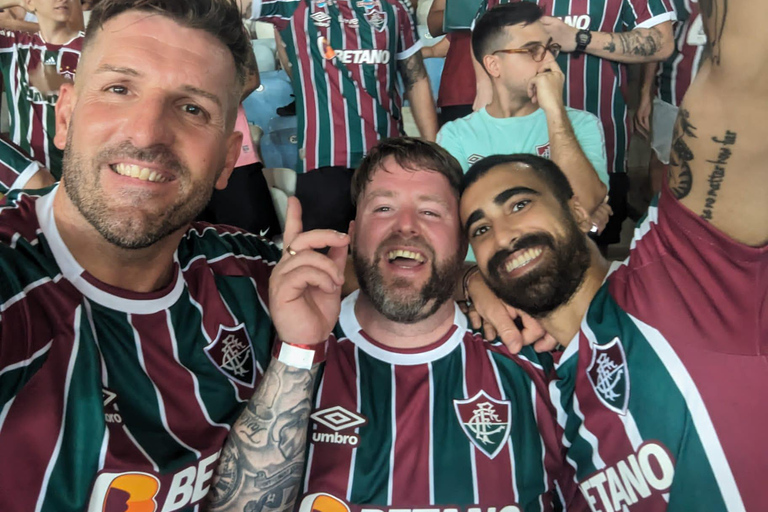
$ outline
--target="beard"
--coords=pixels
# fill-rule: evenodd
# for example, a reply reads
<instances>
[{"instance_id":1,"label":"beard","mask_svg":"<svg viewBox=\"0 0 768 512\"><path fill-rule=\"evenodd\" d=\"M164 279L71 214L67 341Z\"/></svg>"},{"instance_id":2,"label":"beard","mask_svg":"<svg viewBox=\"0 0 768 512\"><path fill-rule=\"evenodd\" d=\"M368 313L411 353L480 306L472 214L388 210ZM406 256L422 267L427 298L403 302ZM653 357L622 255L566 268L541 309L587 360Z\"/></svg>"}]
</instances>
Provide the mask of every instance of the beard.
<instances>
[{"instance_id":1,"label":"beard","mask_svg":"<svg viewBox=\"0 0 768 512\"><path fill-rule=\"evenodd\" d=\"M70 126L65 149L62 170L62 177L68 197L82 215L97 231L102 237L115 246L125 249L142 249L152 245L187 225L199 215L210 200L215 179L209 182L191 180L191 173L168 147L159 145L140 150L127 141L101 149L91 161L75 150L72 142L73 126ZM155 211L146 211L156 203L156 196L149 191L141 192L134 190L116 190L117 198L106 197L105 192L101 186L100 171L108 163L123 158L158 164L174 172L179 193L176 201ZM130 209L115 207L112 199L120 199L119 205L130 204Z\"/></svg>"},{"instance_id":2,"label":"beard","mask_svg":"<svg viewBox=\"0 0 768 512\"><path fill-rule=\"evenodd\" d=\"M590 265L590 254L586 239L573 218L566 214L566 236L561 240L557 240L548 233L533 233L520 238L512 248L499 250L488 262L486 281L499 298L511 306L537 318L544 317L561 306L569 302L579 288ZM541 257L546 259L539 263L538 267L516 278L510 278L504 267L510 255L518 250L541 246L545 248Z\"/></svg>"},{"instance_id":3,"label":"beard","mask_svg":"<svg viewBox=\"0 0 768 512\"><path fill-rule=\"evenodd\" d=\"M365 259L354 245L351 252L355 271L361 291L368 297L376 310L390 321L406 324L415 323L431 316L452 297L455 285L455 280L460 271L463 261L457 254L438 264L436 260L434 250L422 239L406 239L393 235L379 245L372 260ZM419 289L414 289L411 279L397 277L386 283L380 268L380 262L390 247L398 243L418 247L430 257L431 265L431 274L426 283Z\"/></svg>"}]
</instances>

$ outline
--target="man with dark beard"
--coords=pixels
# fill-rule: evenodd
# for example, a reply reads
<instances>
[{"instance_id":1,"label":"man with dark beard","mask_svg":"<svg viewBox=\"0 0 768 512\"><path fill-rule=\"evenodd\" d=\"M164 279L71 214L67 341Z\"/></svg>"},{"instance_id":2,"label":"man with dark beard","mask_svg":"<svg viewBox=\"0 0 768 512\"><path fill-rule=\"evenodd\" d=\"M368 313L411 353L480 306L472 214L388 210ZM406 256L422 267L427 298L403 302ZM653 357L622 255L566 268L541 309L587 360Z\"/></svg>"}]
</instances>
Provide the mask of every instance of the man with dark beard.
<instances>
[{"instance_id":1,"label":"man with dark beard","mask_svg":"<svg viewBox=\"0 0 768 512\"><path fill-rule=\"evenodd\" d=\"M764 4L755 13L754 2L718 0L701 3L711 53L683 101L676 126L671 169L660 194L636 229L629 260L609 264L586 237L591 223L560 169L541 158L511 155L480 161L465 174L460 214L483 277L507 304L533 315L565 349L556 366L557 378L550 387L569 461L575 469L578 485L593 511L714 512L765 510L768 438L765 434L768 410L763 390L768 389L766 354L768 346L768 177L765 164L768 152L762 132L768 111L768 68L750 64L766 61L765 31L760 28L768 7ZM759 49L747 57L743 47Z\"/></svg>"},{"instance_id":2,"label":"man with dark beard","mask_svg":"<svg viewBox=\"0 0 768 512\"><path fill-rule=\"evenodd\" d=\"M360 289L342 301L340 319L329 343L311 417L308 458L299 508L301 512L376 509L492 509L508 512L551 510L555 481L560 484L563 500L575 511L586 506L573 485L572 473L564 467L555 421L548 407L544 370L536 353L528 347L519 355L511 355L501 343L489 343L473 332L451 296L467 248L460 231L458 200L461 170L457 161L436 144L413 138L388 139L373 147L353 177L353 200L356 204L356 217L350 227L352 255ZM305 321L301 315L294 316L297 323Z\"/></svg>"},{"instance_id":3,"label":"man with dark beard","mask_svg":"<svg viewBox=\"0 0 768 512\"><path fill-rule=\"evenodd\" d=\"M296 492L281 492L299 484L314 371L311 365L337 320L348 236L333 232L302 233L295 227L287 233L285 254L259 237L235 229L191 222L210 198L213 187L225 186L241 147L241 135L233 130L250 47L236 4L226 0L102 0L93 12L78 69L77 83L62 86L56 109L56 145L65 151L62 181L50 191L12 193L0 210L0 508L3 512L54 511L198 510L212 484L213 472L228 434L290 438L290 443L265 443L259 460L245 471L226 475L229 482L247 478L252 500L268 496L274 508L289 507ZM332 246L327 267L303 272L319 247ZM213 505L230 502L231 493L217 492ZM253 395L242 421L235 422ZM302 315L303 323L293 322L293 315ZM280 340L271 354L276 331Z\"/></svg>"}]
</instances>

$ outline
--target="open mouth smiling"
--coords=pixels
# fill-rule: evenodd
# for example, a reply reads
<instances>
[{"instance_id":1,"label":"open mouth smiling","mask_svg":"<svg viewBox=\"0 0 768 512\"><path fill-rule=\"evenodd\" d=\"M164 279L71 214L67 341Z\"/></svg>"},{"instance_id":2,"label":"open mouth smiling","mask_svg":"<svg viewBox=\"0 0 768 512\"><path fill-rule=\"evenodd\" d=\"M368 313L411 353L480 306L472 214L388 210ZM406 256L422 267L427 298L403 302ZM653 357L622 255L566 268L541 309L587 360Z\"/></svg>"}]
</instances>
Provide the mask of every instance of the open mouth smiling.
<instances>
[{"instance_id":1,"label":"open mouth smiling","mask_svg":"<svg viewBox=\"0 0 768 512\"><path fill-rule=\"evenodd\" d=\"M141 181L147 181L157 183L165 183L173 180L173 178L163 173L133 164L118 163L116 164L110 164L111 170L119 175L137 179Z\"/></svg>"}]
</instances>

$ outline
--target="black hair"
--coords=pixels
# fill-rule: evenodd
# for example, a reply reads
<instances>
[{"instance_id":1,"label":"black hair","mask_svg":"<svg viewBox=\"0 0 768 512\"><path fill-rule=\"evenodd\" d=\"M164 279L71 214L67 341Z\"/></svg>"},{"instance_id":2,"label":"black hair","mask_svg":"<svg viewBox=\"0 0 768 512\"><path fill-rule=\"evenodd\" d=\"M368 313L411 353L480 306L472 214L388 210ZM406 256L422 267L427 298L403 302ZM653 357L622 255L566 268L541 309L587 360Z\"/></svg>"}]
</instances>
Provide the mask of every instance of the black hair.
<instances>
[{"instance_id":1,"label":"black hair","mask_svg":"<svg viewBox=\"0 0 768 512\"><path fill-rule=\"evenodd\" d=\"M495 155L484 158L472 165L462 179L462 193L493 168L505 164L517 163L529 166L547 186L562 206L567 209L569 200L573 197L574 192L567 178L560 168L550 160L536 155L520 153L522 154Z\"/></svg>"},{"instance_id":2,"label":"black hair","mask_svg":"<svg viewBox=\"0 0 768 512\"><path fill-rule=\"evenodd\" d=\"M506 36L505 27L521 24L527 25L539 20L543 14L542 10L537 4L527 1L517 1L497 6L489 10L477 20L472 32L472 43L474 56L478 62L483 63L483 57L502 47Z\"/></svg>"}]
</instances>

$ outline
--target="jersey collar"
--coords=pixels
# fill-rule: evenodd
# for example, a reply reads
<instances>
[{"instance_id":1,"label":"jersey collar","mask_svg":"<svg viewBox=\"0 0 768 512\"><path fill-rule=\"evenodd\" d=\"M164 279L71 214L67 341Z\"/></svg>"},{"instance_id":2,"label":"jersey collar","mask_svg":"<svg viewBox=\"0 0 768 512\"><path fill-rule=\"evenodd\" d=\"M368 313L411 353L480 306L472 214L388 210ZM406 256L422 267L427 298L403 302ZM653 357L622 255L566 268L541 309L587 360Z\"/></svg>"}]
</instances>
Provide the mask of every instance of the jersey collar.
<instances>
[{"instance_id":1,"label":"jersey collar","mask_svg":"<svg viewBox=\"0 0 768 512\"><path fill-rule=\"evenodd\" d=\"M355 314L355 305L359 295L359 290L351 294L342 302L339 323L342 331L353 344L371 356L386 363L408 366L430 363L442 358L450 353L462 342L467 330L467 319L455 303L454 328L451 334L442 344L426 346L424 351L407 353L399 352L388 349L380 344L371 342L364 334Z\"/></svg>"},{"instance_id":2,"label":"jersey collar","mask_svg":"<svg viewBox=\"0 0 768 512\"><path fill-rule=\"evenodd\" d=\"M125 313L134 314L152 314L170 308L180 297L184 288L184 281L179 270L177 254L173 253L176 264L176 271L173 284L167 288L167 292L161 296L154 294L139 294L126 292L129 298L107 290L111 288L107 285L97 286L98 281L87 273L85 269L77 262L63 241L55 222L53 205L55 196L61 187L56 186L51 192L38 198L36 204L36 211L39 223L63 276L81 293L89 299L108 308ZM136 298L143 295L148 298ZM113 288L115 292L119 291Z\"/></svg>"}]
</instances>

